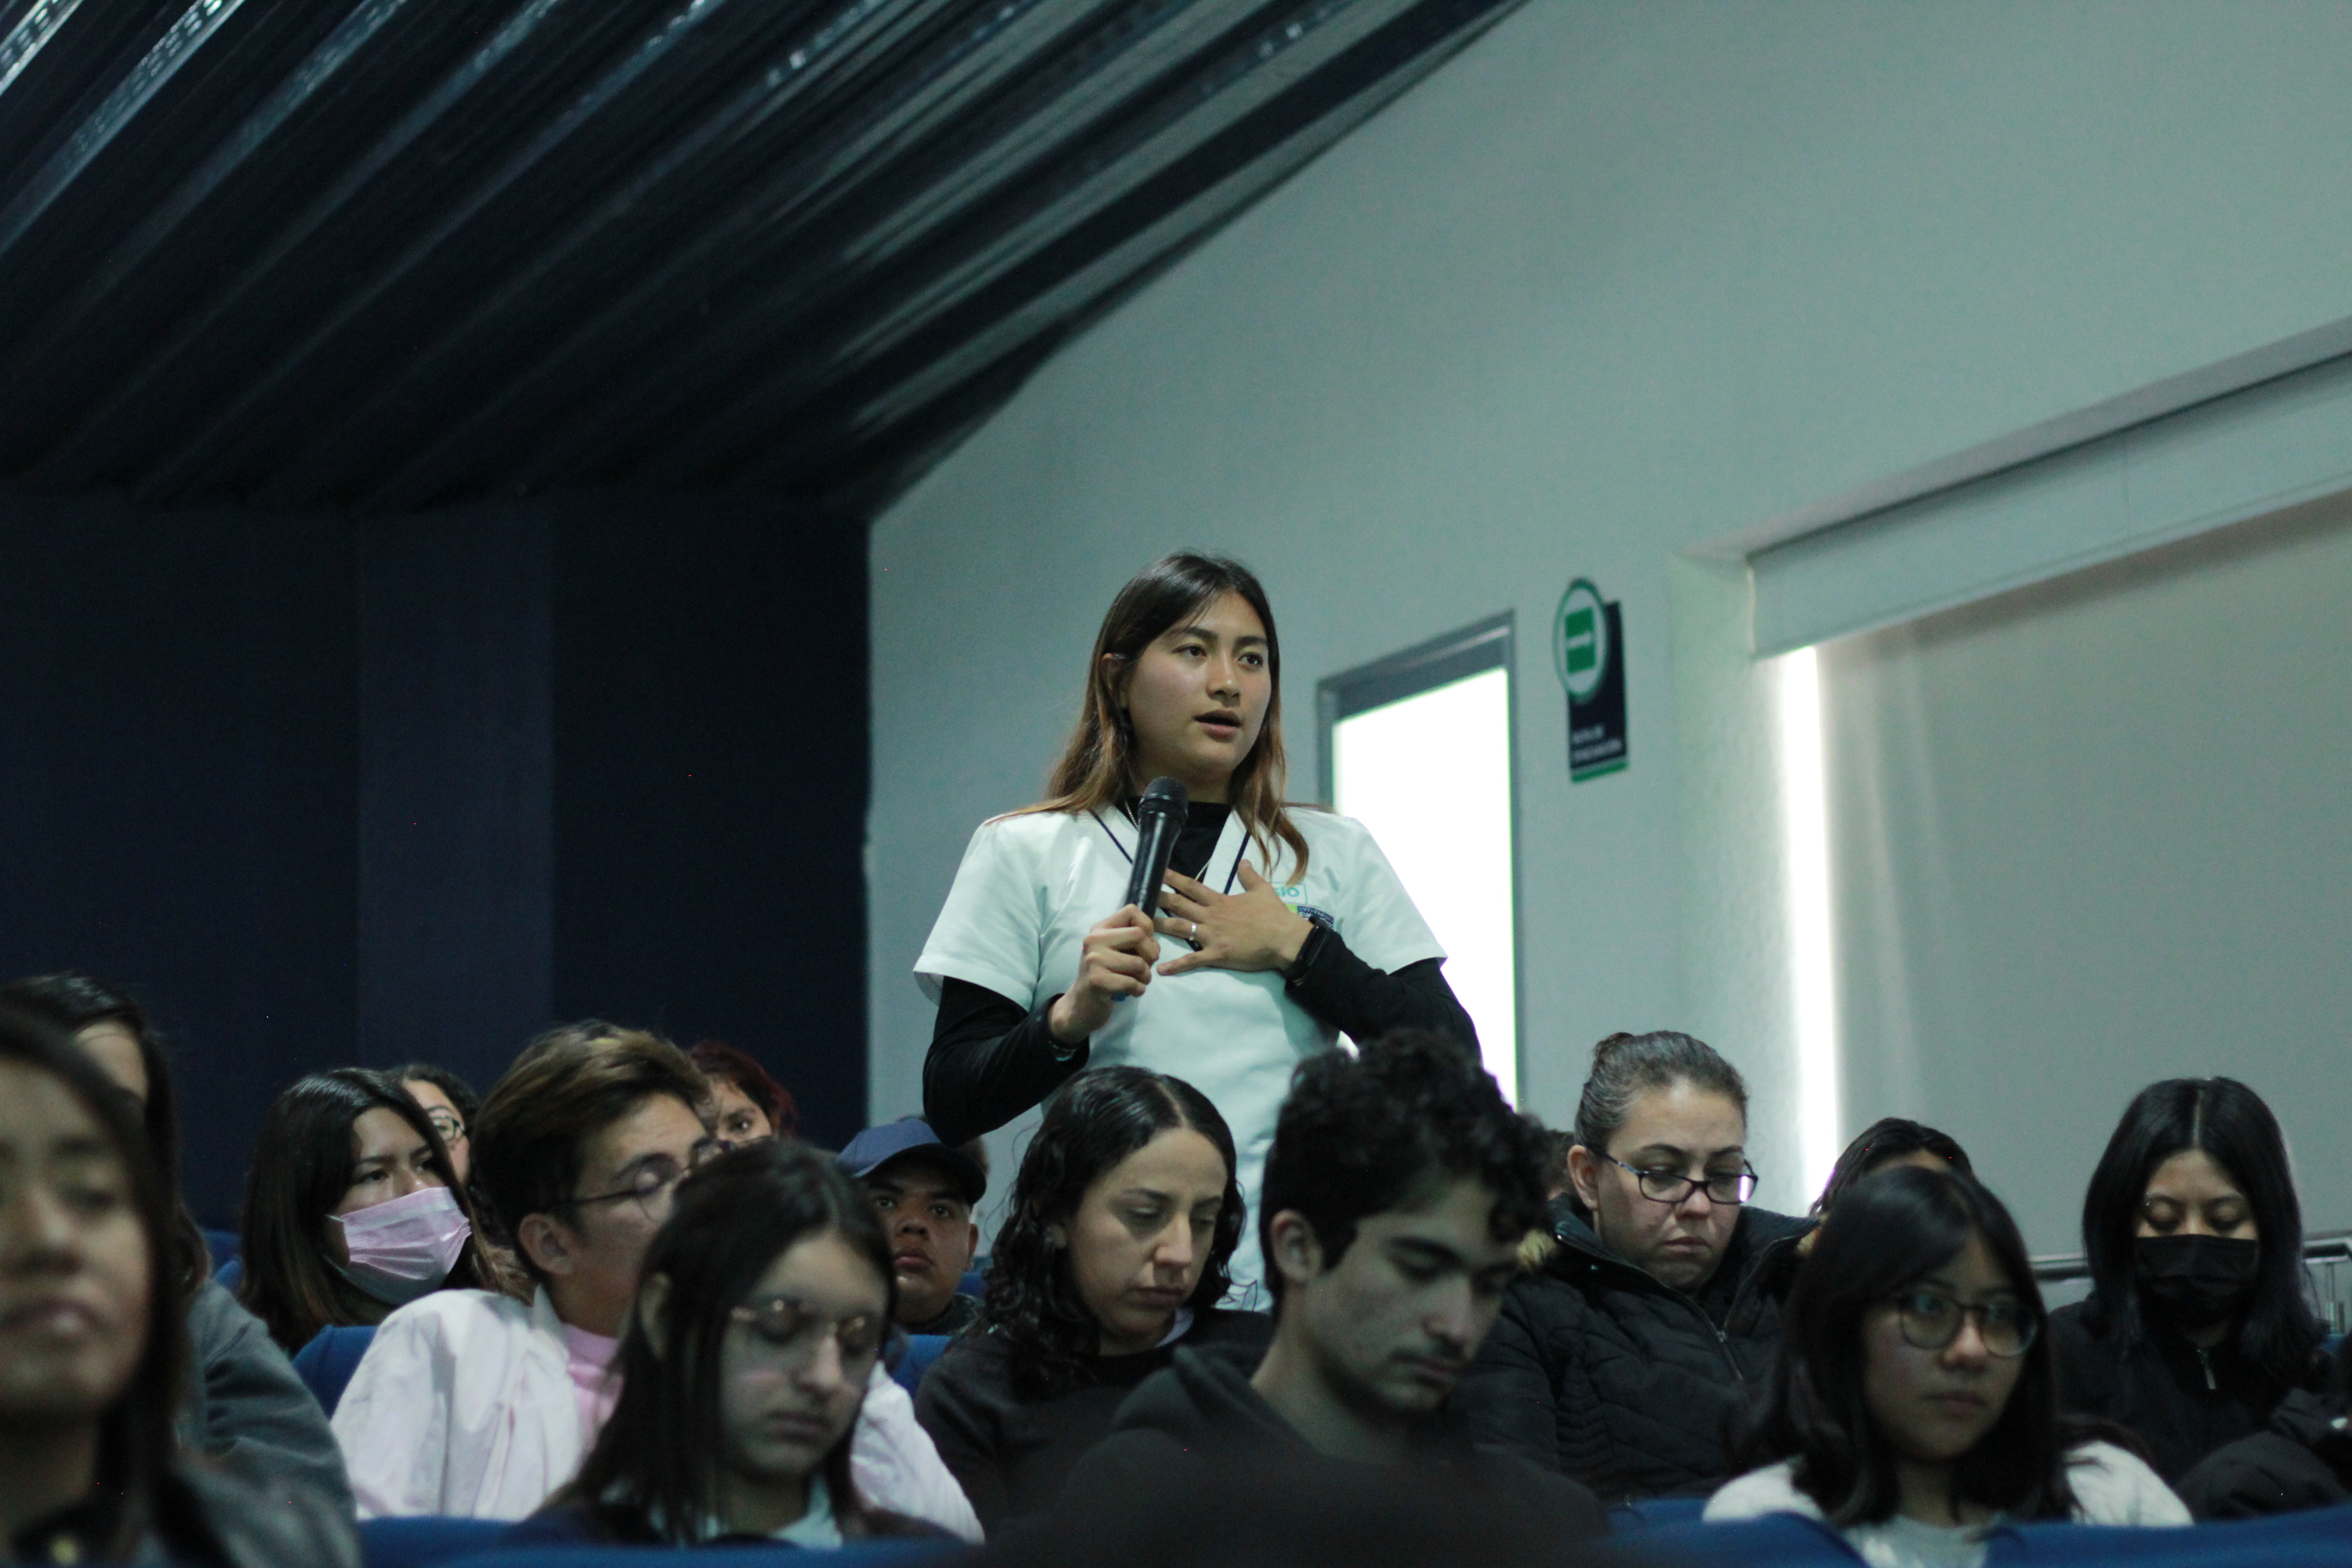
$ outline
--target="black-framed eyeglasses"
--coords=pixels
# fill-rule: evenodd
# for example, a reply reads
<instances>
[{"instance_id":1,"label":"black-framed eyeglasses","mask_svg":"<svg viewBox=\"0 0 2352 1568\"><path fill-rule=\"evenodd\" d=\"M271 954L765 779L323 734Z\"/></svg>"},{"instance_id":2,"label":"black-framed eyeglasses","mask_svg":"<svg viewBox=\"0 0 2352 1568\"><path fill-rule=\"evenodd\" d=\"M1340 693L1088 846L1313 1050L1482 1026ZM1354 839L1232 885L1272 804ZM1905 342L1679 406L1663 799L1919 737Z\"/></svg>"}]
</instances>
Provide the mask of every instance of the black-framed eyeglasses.
<instances>
[{"instance_id":1,"label":"black-framed eyeglasses","mask_svg":"<svg viewBox=\"0 0 2352 1568\"><path fill-rule=\"evenodd\" d=\"M801 1365L813 1358L823 1339L829 1334L836 1343L843 1365L849 1370L867 1369L878 1356L889 1328L887 1319L870 1314L831 1315L815 1311L795 1298L782 1295L761 1303L731 1308L730 1319L747 1327L757 1345L784 1365Z\"/></svg>"},{"instance_id":2,"label":"black-framed eyeglasses","mask_svg":"<svg viewBox=\"0 0 2352 1568\"><path fill-rule=\"evenodd\" d=\"M1601 1157L1635 1175L1641 1194L1648 1200L1672 1205L1685 1203L1695 1190L1703 1188L1711 1203L1727 1205L1744 1205L1752 1195L1759 1177L1753 1168L1744 1166L1739 1173L1712 1173L1694 1177L1680 1172L1640 1168L1604 1153Z\"/></svg>"},{"instance_id":3,"label":"black-framed eyeglasses","mask_svg":"<svg viewBox=\"0 0 2352 1568\"><path fill-rule=\"evenodd\" d=\"M677 1184L688 1174L727 1151L717 1140L707 1138L696 1143L684 1168L667 1156L654 1156L640 1164L627 1184L607 1192L572 1198L551 1206L555 1209L575 1209L634 1199L648 1221L658 1224L667 1218L669 1199Z\"/></svg>"},{"instance_id":4,"label":"black-framed eyeglasses","mask_svg":"<svg viewBox=\"0 0 2352 1568\"><path fill-rule=\"evenodd\" d=\"M465 1140L467 1134L466 1124L452 1112L441 1109L425 1112L425 1118L446 1146Z\"/></svg>"},{"instance_id":5,"label":"black-framed eyeglasses","mask_svg":"<svg viewBox=\"0 0 2352 1568\"><path fill-rule=\"evenodd\" d=\"M1965 1304L1932 1289L1914 1289L1893 1298L1888 1304L1895 1312L1899 1331L1907 1344L1923 1351L1943 1351L1954 1342L1969 1319L1975 1319L1979 1337L1989 1353L2006 1359L2022 1355L2037 1336L2039 1321L2032 1310L2016 1300Z\"/></svg>"}]
</instances>

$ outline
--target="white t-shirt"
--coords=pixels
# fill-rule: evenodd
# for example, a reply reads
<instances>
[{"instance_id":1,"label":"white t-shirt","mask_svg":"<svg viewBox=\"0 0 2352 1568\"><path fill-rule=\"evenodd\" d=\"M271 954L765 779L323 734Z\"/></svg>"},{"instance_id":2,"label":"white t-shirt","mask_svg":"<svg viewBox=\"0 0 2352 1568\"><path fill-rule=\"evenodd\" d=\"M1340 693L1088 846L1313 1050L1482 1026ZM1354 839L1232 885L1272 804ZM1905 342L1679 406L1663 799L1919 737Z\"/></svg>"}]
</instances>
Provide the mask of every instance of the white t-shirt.
<instances>
[{"instance_id":1,"label":"white t-shirt","mask_svg":"<svg viewBox=\"0 0 2352 1568\"><path fill-rule=\"evenodd\" d=\"M2148 1466L2119 1447L2094 1441L2070 1451L2068 1479L2076 1500L2074 1522L2103 1525L2184 1526L2192 1523L2189 1510ZM1883 1522L1847 1527L1840 1532L1872 1568L1979 1568L1987 1556L1986 1535L2005 1521L1998 1516L1981 1526L1938 1527L1897 1516ZM1747 1520L1775 1513L1790 1513L1819 1521L1825 1517L1813 1499L1792 1484L1793 1461L1785 1461L1739 1476L1713 1493L1701 1517L1710 1522Z\"/></svg>"},{"instance_id":2,"label":"white t-shirt","mask_svg":"<svg viewBox=\"0 0 2352 1568\"><path fill-rule=\"evenodd\" d=\"M1075 982L1085 933L1124 904L1137 833L1125 813L1107 807L1096 812L1032 814L994 818L975 831L939 918L915 966L919 982L934 1002L946 977L976 984L1032 1010ZM1154 977L1144 995L1121 1002L1092 1041L1088 1067L1135 1065L1181 1079L1204 1093L1226 1120L1236 1143L1241 1190L1254 1208L1277 1111L1297 1063L1335 1045L1337 1033L1289 998L1279 973L1205 969ZM1388 972L1444 953L1369 832L1353 818L1302 808L1291 814L1311 851L1303 876L1280 841L1272 870L1253 852L1238 813L1231 816L1200 879L1222 892L1240 892L1239 862L1248 857L1292 907L1326 915L1349 949L1370 966ZM1254 1222L1232 1266L1238 1285L1260 1279ZM1185 950L1180 941L1162 938L1163 961Z\"/></svg>"}]
</instances>

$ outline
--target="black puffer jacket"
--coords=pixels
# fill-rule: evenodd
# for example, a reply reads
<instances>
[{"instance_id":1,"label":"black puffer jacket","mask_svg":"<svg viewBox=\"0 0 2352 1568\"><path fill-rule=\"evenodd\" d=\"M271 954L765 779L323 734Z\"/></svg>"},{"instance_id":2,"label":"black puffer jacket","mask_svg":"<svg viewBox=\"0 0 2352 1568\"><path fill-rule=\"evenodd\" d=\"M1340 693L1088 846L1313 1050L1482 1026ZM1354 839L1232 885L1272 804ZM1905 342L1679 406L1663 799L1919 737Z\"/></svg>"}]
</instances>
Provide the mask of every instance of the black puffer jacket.
<instances>
[{"instance_id":1,"label":"black puffer jacket","mask_svg":"<svg viewBox=\"0 0 2352 1568\"><path fill-rule=\"evenodd\" d=\"M2352 1503L2352 1434L2342 1398L2297 1389L2287 1394L2275 1407L2265 1430L2219 1448L2191 1468L2176 1485L2181 1498L2200 1520L2246 1519Z\"/></svg>"},{"instance_id":2,"label":"black puffer jacket","mask_svg":"<svg viewBox=\"0 0 2352 1568\"><path fill-rule=\"evenodd\" d=\"M1458 1394L1477 1440L1567 1472L1609 1501L1711 1489L1730 1472L1730 1448L1779 1346L1780 1301L1794 1273L1796 1243L1812 1223L1753 1207L1744 1209L1717 1276L1696 1295L1675 1289L1611 1251L1563 1199L1551 1215L1558 1247L1538 1270L1513 1284L1501 1318Z\"/></svg>"},{"instance_id":3,"label":"black puffer jacket","mask_svg":"<svg viewBox=\"0 0 2352 1568\"><path fill-rule=\"evenodd\" d=\"M2127 1338L2087 1300L2052 1312L2048 1325L2058 1376L2061 1411L2114 1421L2128 1428L2144 1442L2158 1472L2168 1482L2176 1481L2207 1455L2263 1431L2291 1387L2319 1388L2327 1373L2328 1358L2315 1352L2295 1384L2283 1383L2242 1354L2232 1340L2201 1352L2168 1326L2152 1322L2142 1334Z\"/></svg>"}]
</instances>

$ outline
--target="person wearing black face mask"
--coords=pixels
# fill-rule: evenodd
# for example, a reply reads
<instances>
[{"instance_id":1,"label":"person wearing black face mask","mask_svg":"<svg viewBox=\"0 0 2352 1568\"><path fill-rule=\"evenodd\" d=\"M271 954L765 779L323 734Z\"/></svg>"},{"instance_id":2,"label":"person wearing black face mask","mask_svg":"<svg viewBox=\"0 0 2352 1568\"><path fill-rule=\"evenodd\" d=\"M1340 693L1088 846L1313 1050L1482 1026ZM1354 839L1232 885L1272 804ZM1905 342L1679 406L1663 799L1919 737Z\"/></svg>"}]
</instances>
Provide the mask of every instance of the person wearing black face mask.
<instances>
[{"instance_id":1,"label":"person wearing black face mask","mask_svg":"<svg viewBox=\"0 0 2352 1568\"><path fill-rule=\"evenodd\" d=\"M2049 1324L2059 1367L2061 1406L2070 1413L2116 1421L2139 1436L2166 1479L2177 1480L2210 1452L2261 1431L2289 1391L2317 1388L2326 1374L2323 1329L2303 1293L2301 1214L2277 1121L2259 1096L2241 1082L2218 1079L2160 1081L2141 1092L2126 1110L2086 1193L2083 1233L2095 1286L2090 1299L2053 1314Z\"/></svg>"}]
</instances>

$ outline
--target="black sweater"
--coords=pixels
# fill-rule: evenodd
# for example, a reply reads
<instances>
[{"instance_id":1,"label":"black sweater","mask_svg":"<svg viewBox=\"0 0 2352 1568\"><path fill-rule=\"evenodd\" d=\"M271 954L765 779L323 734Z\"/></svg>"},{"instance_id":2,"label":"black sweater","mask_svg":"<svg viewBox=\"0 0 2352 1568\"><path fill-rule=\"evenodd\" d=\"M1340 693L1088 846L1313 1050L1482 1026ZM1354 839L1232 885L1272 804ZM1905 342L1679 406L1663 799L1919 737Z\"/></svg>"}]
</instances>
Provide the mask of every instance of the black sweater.
<instances>
[{"instance_id":1,"label":"black sweater","mask_svg":"<svg viewBox=\"0 0 2352 1568\"><path fill-rule=\"evenodd\" d=\"M1032 1009L989 988L950 977L944 980L924 1071L925 1118L945 1143L956 1144L999 1128L1042 1101L1088 1063L1089 1042L1066 1047L1053 1037L1046 1018L1059 993ZM1335 931L1318 923L1285 977L1288 994L1313 1016L1357 1040L1370 1040L1402 1027L1425 1028L1453 1036L1477 1050L1475 1026L1443 975L1441 959L1423 960L1390 973L1373 968L1349 951ZM1230 809L1221 804L1195 803L1171 858L1171 868L1195 878L1208 866Z\"/></svg>"},{"instance_id":2,"label":"black sweater","mask_svg":"<svg viewBox=\"0 0 2352 1568\"><path fill-rule=\"evenodd\" d=\"M2326 1373L2326 1357L2315 1355L2305 1376L2294 1384L2280 1382L2240 1353L2232 1339L2202 1352L2161 1322L2148 1321L2145 1332L2128 1342L2103 1320L2091 1300L2073 1304L2050 1314L2049 1328L2058 1374L2062 1411L2110 1420L2128 1427L2147 1444L2158 1472L2168 1482L2176 1481L2208 1454L2262 1431L2292 1385L2315 1389Z\"/></svg>"},{"instance_id":3,"label":"black sweater","mask_svg":"<svg viewBox=\"0 0 2352 1568\"><path fill-rule=\"evenodd\" d=\"M951 1343L925 1376L917 1397L917 1415L986 1530L993 1534L1003 1524L1040 1511L1054 1502L1074 1465L1108 1431L1122 1402L1146 1377L1171 1364L1178 1346L1163 1346L1139 1354L1096 1357L1087 1384L1043 1400L1022 1399L1013 1391L1009 1352L1001 1335L982 1329L967 1333ZM1181 1344L1189 1347L1225 1347L1255 1361L1271 1339L1272 1321L1262 1313L1211 1309L1201 1313Z\"/></svg>"},{"instance_id":4,"label":"black sweater","mask_svg":"<svg viewBox=\"0 0 2352 1568\"><path fill-rule=\"evenodd\" d=\"M1146 1379L1118 1410L1112 1431L1085 1457L1067 1480L1066 1494L1074 1500L1134 1502L1216 1495L1211 1471L1222 1466L1273 1470L1304 1479L1368 1471L1369 1468L1322 1456L1261 1396L1249 1381L1260 1358L1179 1351L1171 1367ZM1512 1455L1475 1448L1456 1413L1447 1410L1427 1423L1413 1447L1413 1466L1439 1472L1458 1507L1482 1515L1506 1510L1531 1516L1543 1537L1555 1542L1596 1538L1607 1532L1606 1516L1593 1494L1579 1483Z\"/></svg>"}]
</instances>

